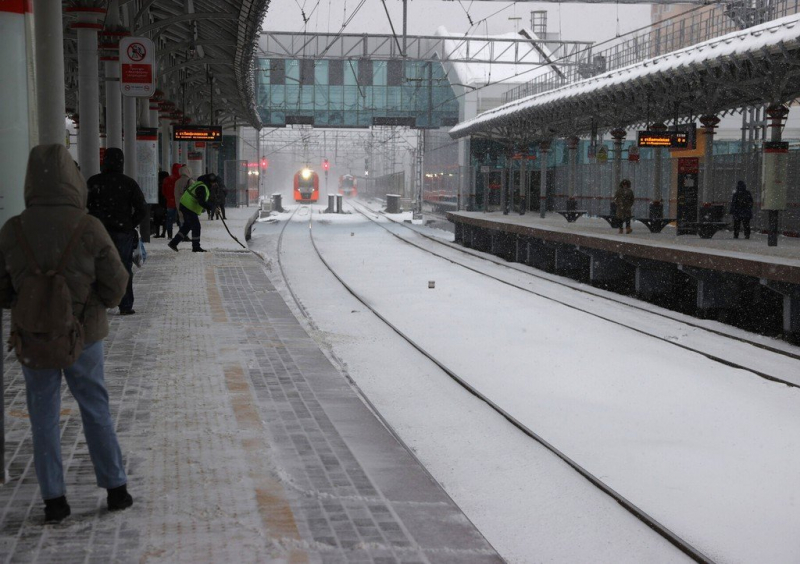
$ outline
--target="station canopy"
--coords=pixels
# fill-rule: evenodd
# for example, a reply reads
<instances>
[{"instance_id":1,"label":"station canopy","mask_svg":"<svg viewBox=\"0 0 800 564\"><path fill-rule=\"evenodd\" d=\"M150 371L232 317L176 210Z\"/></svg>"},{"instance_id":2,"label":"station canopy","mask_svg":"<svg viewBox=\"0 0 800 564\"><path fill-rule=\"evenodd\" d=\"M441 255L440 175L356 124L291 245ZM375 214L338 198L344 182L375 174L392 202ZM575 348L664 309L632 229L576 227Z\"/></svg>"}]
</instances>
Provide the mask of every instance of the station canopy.
<instances>
[{"instance_id":1,"label":"station canopy","mask_svg":"<svg viewBox=\"0 0 800 564\"><path fill-rule=\"evenodd\" d=\"M585 135L596 129L605 130L671 120L680 121L702 115L723 113L754 105L788 103L800 96L800 16L792 15L741 31L733 32L693 46L570 84L554 90L513 101L458 124L449 131L452 138L470 136L497 139L537 141L560 136Z\"/></svg>"},{"instance_id":2,"label":"station canopy","mask_svg":"<svg viewBox=\"0 0 800 564\"><path fill-rule=\"evenodd\" d=\"M270 0L125 0L115 1L96 0L73 3L69 8L107 8L103 29L99 34L100 59L116 56L116 50L103 48L113 46L121 34L150 37L157 47L158 80L157 87L169 101L195 123L209 123L214 112L213 123L220 125L246 124L258 128L262 124L256 110L253 73L254 54L261 26ZM65 8L65 67L68 110L76 111L78 90L77 34L70 27L75 14Z\"/></svg>"}]
</instances>

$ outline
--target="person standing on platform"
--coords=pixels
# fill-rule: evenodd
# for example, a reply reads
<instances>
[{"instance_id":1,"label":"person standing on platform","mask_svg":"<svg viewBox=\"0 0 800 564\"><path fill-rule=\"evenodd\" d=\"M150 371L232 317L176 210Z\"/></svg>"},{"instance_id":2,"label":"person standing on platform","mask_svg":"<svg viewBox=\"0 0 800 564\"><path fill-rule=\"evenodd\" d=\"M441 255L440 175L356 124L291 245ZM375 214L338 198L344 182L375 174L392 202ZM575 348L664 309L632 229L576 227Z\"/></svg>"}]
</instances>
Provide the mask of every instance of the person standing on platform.
<instances>
[{"instance_id":1,"label":"person standing on platform","mask_svg":"<svg viewBox=\"0 0 800 564\"><path fill-rule=\"evenodd\" d=\"M743 226L745 239L749 239L751 232L750 221L752 217L753 205L753 198L751 194L747 189L744 181L740 180L737 183L736 189L733 194L729 212L733 215L734 223L733 227L734 233L734 238L738 239L741 225Z\"/></svg>"},{"instance_id":2,"label":"person standing on platform","mask_svg":"<svg viewBox=\"0 0 800 564\"><path fill-rule=\"evenodd\" d=\"M180 200L179 205L179 209L183 216L183 223L177 235L172 239L168 245L171 249L177 252L179 243L183 240L189 240L188 234L191 230L192 252L206 252L200 245L201 226L199 216L204 210L210 210L210 191L207 185L200 181L196 181L187 187Z\"/></svg>"},{"instance_id":3,"label":"person standing on platform","mask_svg":"<svg viewBox=\"0 0 800 564\"><path fill-rule=\"evenodd\" d=\"M167 218L166 216L167 237L172 238L172 233L173 223L178 222L177 211L177 207L175 199L175 184L180 177L180 171L181 165L177 163L172 164L171 174L165 180L162 187L162 192L167 201Z\"/></svg>"},{"instance_id":4,"label":"person standing on platform","mask_svg":"<svg viewBox=\"0 0 800 564\"><path fill-rule=\"evenodd\" d=\"M214 215L218 205L217 198L217 193L218 179L215 173L210 173L198 177L198 181L202 182L209 188L210 196L208 201L209 205L208 212L208 219L213 221Z\"/></svg>"},{"instance_id":5,"label":"person standing on platform","mask_svg":"<svg viewBox=\"0 0 800 564\"><path fill-rule=\"evenodd\" d=\"M217 193L216 200L217 206L216 215L217 219L226 220L225 207L227 195L228 192L221 180L217 175Z\"/></svg>"},{"instance_id":6,"label":"person standing on platform","mask_svg":"<svg viewBox=\"0 0 800 564\"><path fill-rule=\"evenodd\" d=\"M132 269L134 245L136 238L135 229L147 215L147 204L138 183L133 179L123 174L124 166L124 158L122 150L114 147L106 150L101 173L91 177L87 182L89 192L87 209L89 213L102 221L114 243L129 275L127 290L119 306L119 315L131 315L136 313L133 309L134 299L132 283L133 274Z\"/></svg>"},{"instance_id":7,"label":"person standing on platform","mask_svg":"<svg viewBox=\"0 0 800 564\"><path fill-rule=\"evenodd\" d=\"M125 293L128 275L111 238L101 222L86 213L87 184L63 145L40 145L31 150L24 187L25 212L7 221L0 232L0 306L12 310L12 325L25 379L28 413L31 422L35 471L45 505L45 523L57 523L72 514L67 499L60 444L61 383L62 373L80 409L84 432L98 486L107 489L107 508L112 511L126 509L134 503L127 489L127 478L105 387L103 340L108 334L107 308L116 306ZM63 348L65 333L55 333L47 346L50 359L34 355L39 348L34 340L26 341L26 312L38 319L48 317L41 312L49 312L54 317L42 323L59 327L82 326L83 334L82 351ZM55 294L36 294L33 288L43 289L42 276L36 272L55 272L48 286ZM62 314L69 315L69 307L56 308L55 304L67 306L71 303L73 320L61 319ZM58 294L59 280L66 283L66 293ZM71 480L81 479L73 464ZM47 364L66 368L46 368Z\"/></svg>"},{"instance_id":8,"label":"person standing on platform","mask_svg":"<svg viewBox=\"0 0 800 564\"><path fill-rule=\"evenodd\" d=\"M631 188L631 182L627 179L623 179L620 183L614 195L613 200L616 205L616 218L620 223L619 230L619 234L623 234L623 222L625 227L625 232L628 234L632 233L631 223L632 213L632 207L634 203L634 194Z\"/></svg>"},{"instance_id":9,"label":"person standing on platform","mask_svg":"<svg viewBox=\"0 0 800 564\"><path fill-rule=\"evenodd\" d=\"M188 166L182 164L179 169L179 176L174 185L174 197L176 204L179 225L182 227L185 220L180 204L181 198L184 192L190 183L191 181L191 172Z\"/></svg>"},{"instance_id":10,"label":"person standing on platform","mask_svg":"<svg viewBox=\"0 0 800 564\"><path fill-rule=\"evenodd\" d=\"M153 222L155 229L155 233L154 238L164 238L166 235L166 223L167 203L166 198L163 192L163 181L170 175L165 171L159 171L158 176L158 186L157 190L158 194L158 204L153 205Z\"/></svg>"}]
</instances>

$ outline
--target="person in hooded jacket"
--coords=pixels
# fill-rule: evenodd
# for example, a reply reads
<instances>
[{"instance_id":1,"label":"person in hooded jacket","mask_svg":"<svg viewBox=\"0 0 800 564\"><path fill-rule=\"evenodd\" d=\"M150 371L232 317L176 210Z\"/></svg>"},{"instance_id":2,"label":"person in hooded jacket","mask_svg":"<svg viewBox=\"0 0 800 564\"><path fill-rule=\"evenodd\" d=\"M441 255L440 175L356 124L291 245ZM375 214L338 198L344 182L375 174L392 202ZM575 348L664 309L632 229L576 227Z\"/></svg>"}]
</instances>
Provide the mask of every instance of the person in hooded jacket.
<instances>
[{"instance_id":1,"label":"person in hooded jacket","mask_svg":"<svg viewBox=\"0 0 800 564\"><path fill-rule=\"evenodd\" d=\"M632 233L631 223L632 215L632 208L635 201L635 197L631 187L631 182L627 179L623 179L620 183L612 199L616 205L616 217L619 222L619 233L623 234L623 223L625 227L625 233L629 234Z\"/></svg>"},{"instance_id":2,"label":"person in hooded jacket","mask_svg":"<svg viewBox=\"0 0 800 564\"><path fill-rule=\"evenodd\" d=\"M190 184L186 189L180 199L179 206L184 219L183 225L177 234L168 244L171 249L177 252L179 243L183 240L189 240L188 234L191 229L192 252L207 252L200 245L201 226L199 216L204 210L210 211L210 191L207 185L199 180Z\"/></svg>"},{"instance_id":3,"label":"person in hooded jacket","mask_svg":"<svg viewBox=\"0 0 800 564\"><path fill-rule=\"evenodd\" d=\"M155 228L155 233L154 238L165 238L166 234L166 198L163 193L163 182L170 175L165 171L159 171L158 174L157 189L158 203L151 206L153 221L153 225Z\"/></svg>"},{"instance_id":4,"label":"person in hooded jacket","mask_svg":"<svg viewBox=\"0 0 800 564\"><path fill-rule=\"evenodd\" d=\"M179 220L179 224L182 228L185 220L180 204L181 199L186 189L191 182L191 171L187 165L181 165L179 169L179 179L175 182L174 193L174 197L176 204L177 212Z\"/></svg>"},{"instance_id":5,"label":"person in hooded jacket","mask_svg":"<svg viewBox=\"0 0 800 564\"><path fill-rule=\"evenodd\" d=\"M69 257L64 273L72 300L73 314L83 321L84 347L77 361L62 372L69 388L79 405L84 431L98 486L108 490L107 504L110 511L131 507L133 500L127 490L127 476L109 408L108 394L104 382L103 340L109 331L106 309L117 305L125 292L128 276L115 245L101 221L86 216L87 190L85 182L65 147L57 144L36 146L30 153L24 188L25 210L18 216L22 234L30 247L36 263L45 271L57 268L63 251L79 225L84 226L77 243ZM32 369L22 365L26 386L27 404L32 430L35 471L45 505L45 522L58 522L70 515L61 457L59 425L62 369ZM15 235L16 218L6 222L0 231L0 306L11 309L22 285L30 274L29 262Z\"/></svg>"},{"instance_id":6,"label":"person in hooded jacket","mask_svg":"<svg viewBox=\"0 0 800 564\"><path fill-rule=\"evenodd\" d=\"M124 166L123 152L117 148L107 148L101 173L90 177L87 182L88 190L88 212L102 221L112 239L129 274L128 288L119 306L119 315L130 315L136 313L133 309L134 299L132 283L133 274L132 269L134 245L136 241L135 229L147 215L148 209L143 193L135 180L123 174Z\"/></svg>"},{"instance_id":7,"label":"person in hooded jacket","mask_svg":"<svg viewBox=\"0 0 800 564\"><path fill-rule=\"evenodd\" d=\"M209 173L198 177L197 181L203 182L209 189L209 194L208 202L209 206L207 210L209 220L213 220L216 209L218 204L216 199L217 193L218 177L213 173Z\"/></svg>"},{"instance_id":8,"label":"person in hooded jacket","mask_svg":"<svg viewBox=\"0 0 800 564\"><path fill-rule=\"evenodd\" d=\"M734 233L734 238L738 239L741 225L743 226L745 239L749 239L751 231L750 222L752 218L753 204L753 198L751 194L747 189L744 181L738 180L736 188L733 194L729 212L733 215L734 223L733 227Z\"/></svg>"},{"instance_id":9,"label":"person in hooded jacket","mask_svg":"<svg viewBox=\"0 0 800 564\"><path fill-rule=\"evenodd\" d=\"M166 226L167 236L171 239L173 236L173 226L174 222L178 221L177 214L177 209L175 197L175 183L180 177L180 169L181 165L175 162L172 166L171 173L164 181L162 188L162 192L167 202L167 207Z\"/></svg>"}]
</instances>

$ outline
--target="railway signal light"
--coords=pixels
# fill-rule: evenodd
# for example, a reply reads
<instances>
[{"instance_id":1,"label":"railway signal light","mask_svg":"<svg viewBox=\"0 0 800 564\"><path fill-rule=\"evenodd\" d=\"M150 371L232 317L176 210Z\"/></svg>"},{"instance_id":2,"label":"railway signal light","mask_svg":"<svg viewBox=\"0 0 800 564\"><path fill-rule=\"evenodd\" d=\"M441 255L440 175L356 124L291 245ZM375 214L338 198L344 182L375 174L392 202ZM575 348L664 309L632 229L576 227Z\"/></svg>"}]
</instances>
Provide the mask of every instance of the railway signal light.
<instances>
[{"instance_id":1,"label":"railway signal light","mask_svg":"<svg viewBox=\"0 0 800 564\"><path fill-rule=\"evenodd\" d=\"M268 160L264 157L262 157L261 160L261 168L263 169L267 169L269 164Z\"/></svg>"},{"instance_id":2,"label":"railway signal light","mask_svg":"<svg viewBox=\"0 0 800 564\"><path fill-rule=\"evenodd\" d=\"M323 170L326 172L329 170L330 166L328 159L324 159L322 163Z\"/></svg>"}]
</instances>

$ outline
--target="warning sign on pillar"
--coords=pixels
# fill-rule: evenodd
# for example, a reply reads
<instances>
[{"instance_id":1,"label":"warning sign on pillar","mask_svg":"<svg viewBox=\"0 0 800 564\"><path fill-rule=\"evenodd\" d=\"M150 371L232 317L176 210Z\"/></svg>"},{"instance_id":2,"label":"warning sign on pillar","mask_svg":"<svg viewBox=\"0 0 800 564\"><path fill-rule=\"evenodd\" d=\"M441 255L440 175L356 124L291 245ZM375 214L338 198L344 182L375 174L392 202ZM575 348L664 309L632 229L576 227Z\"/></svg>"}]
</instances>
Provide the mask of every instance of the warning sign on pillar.
<instances>
[{"instance_id":1,"label":"warning sign on pillar","mask_svg":"<svg viewBox=\"0 0 800 564\"><path fill-rule=\"evenodd\" d=\"M761 209L782 211L787 209L788 180L788 150L789 144L785 142L765 142L763 149Z\"/></svg>"},{"instance_id":2,"label":"warning sign on pillar","mask_svg":"<svg viewBox=\"0 0 800 564\"><path fill-rule=\"evenodd\" d=\"M120 90L123 95L137 97L151 97L155 91L155 48L153 43L150 39L143 37L125 37L120 40L119 51L120 75Z\"/></svg>"}]
</instances>

